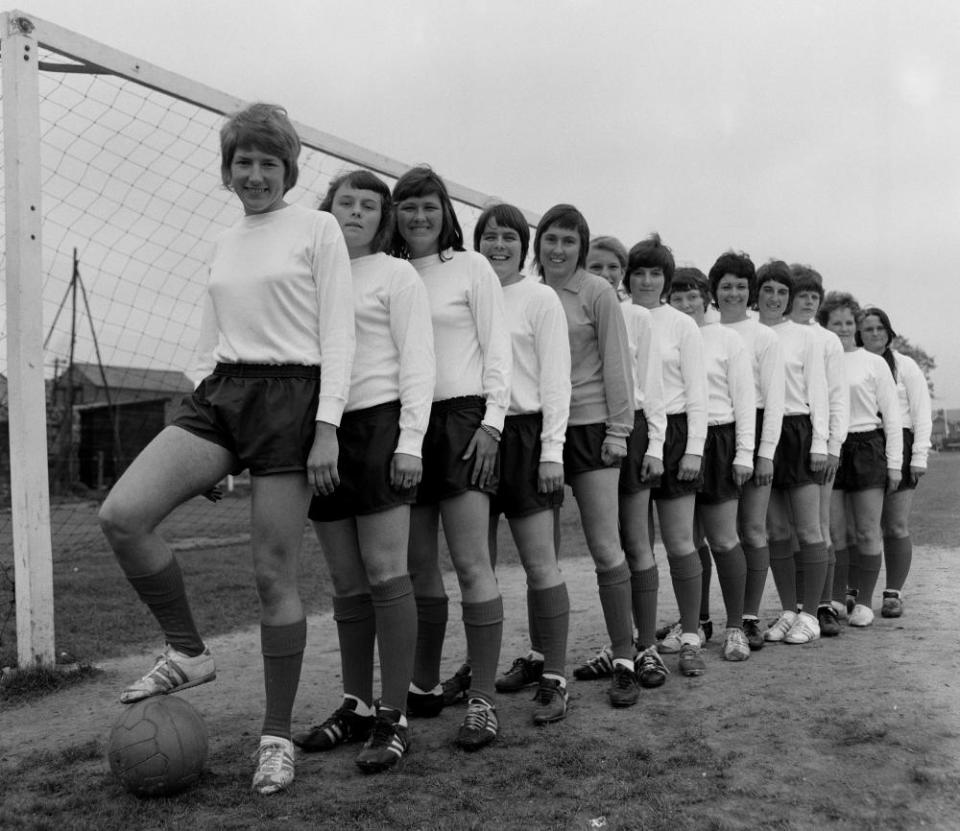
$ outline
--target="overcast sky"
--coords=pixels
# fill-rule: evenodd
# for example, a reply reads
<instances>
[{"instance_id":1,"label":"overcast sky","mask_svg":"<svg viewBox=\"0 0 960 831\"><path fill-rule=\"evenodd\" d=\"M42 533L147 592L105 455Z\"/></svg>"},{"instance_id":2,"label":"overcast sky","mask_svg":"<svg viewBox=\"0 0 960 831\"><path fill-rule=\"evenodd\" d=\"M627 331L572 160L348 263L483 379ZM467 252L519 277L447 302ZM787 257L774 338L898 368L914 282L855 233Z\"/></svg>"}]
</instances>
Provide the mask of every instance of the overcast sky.
<instances>
[{"instance_id":1,"label":"overcast sky","mask_svg":"<svg viewBox=\"0 0 960 831\"><path fill-rule=\"evenodd\" d=\"M827 284L887 309L897 330L936 358L936 406L960 407L960 46L960 3L950 0L648 2L644 0L224 0L26 0L20 9L246 100L263 99L284 104L296 120L405 162L428 162L444 176L540 213L561 200L579 206L595 234L615 234L628 246L657 229L680 261L706 269L728 247L747 251L758 265L771 257L809 263L822 273Z\"/></svg>"}]
</instances>

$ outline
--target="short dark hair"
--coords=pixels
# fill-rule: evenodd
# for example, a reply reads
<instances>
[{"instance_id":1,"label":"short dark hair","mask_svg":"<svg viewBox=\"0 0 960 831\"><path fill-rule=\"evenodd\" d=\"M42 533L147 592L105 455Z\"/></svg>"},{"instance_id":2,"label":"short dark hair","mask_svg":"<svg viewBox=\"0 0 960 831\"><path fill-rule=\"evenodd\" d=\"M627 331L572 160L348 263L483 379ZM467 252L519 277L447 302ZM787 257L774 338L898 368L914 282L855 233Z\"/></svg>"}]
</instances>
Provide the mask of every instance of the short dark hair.
<instances>
[{"instance_id":1,"label":"short dark hair","mask_svg":"<svg viewBox=\"0 0 960 831\"><path fill-rule=\"evenodd\" d=\"M826 327L829 321L830 316L833 312L844 308L850 310L853 316L855 321L859 321L861 313L860 307L853 295L847 292L835 291L831 291L826 294L817 312L816 317L819 324Z\"/></svg>"},{"instance_id":2,"label":"short dark hair","mask_svg":"<svg viewBox=\"0 0 960 831\"><path fill-rule=\"evenodd\" d=\"M542 274L542 265L539 258L541 240L543 235L550 226L555 225L565 229L574 230L578 233L580 240L580 246L577 263L577 268L583 268L586 262L590 241L589 227L583 214L573 205L562 203L553 206L542 217L535 231L533 263L538 272Z\"/></svg>"},{"instance_id":3,"label":"short dark hair","mask_svg":"<svg viewBox=\"0 0 960 831\"><path fill-rule=\"evenodd\" d=\"M439 175L427 165L420 165L410 169L399 178L394 187L392 196L395 207L405 199L435 195L439 197L442 210L442 220L440 236L438 241L439 253L442 258L442 252L451 247L455 251L464 251L463 234L450 197L445 184ZM409 259L409 249L401 234L397 232L393 236L390 254L405 259Z\"/></svg>"},{"instance_id":4,"label":"short dark hair","mask_svg":"<svg viewBox=\"0 0 960 831\"><path fill-rule=\"evenodd\" d=\"M220 130L221 158L221 180L226 187L230 187L232 162L238 148L254 149L279 158L284 165L284 194L295 186L299 176L298 161L301 146L299 138L284 108L278 105L258 102L230 115Z\"/></svg>"},{"instance_id":5,"label":"short dark hair","mask_svg":"<svg viewBox=\"0 0 960 831\"><path fill-rule=\"evenodd\" d=\"M380 177L368 170L361 169L343 173L331 180L328 190L319 203L318 209L327 212L331 211L337 191L344 186L359 190L368 190L377 193L381 200L381 218L376 232L371 242L371 251L377 253L385 251L391 243L394 226L394 214L390 188Z\"/></svg>"},{"instance_id":6,"label":"short dark hair","mask_svg":"<svg viewBox=\"0 0 960 831\"><path fill-rule=\"evenodd\" d=\"M668 296L671 286L675 270L675 262L671 249L663 243L658 233L654 232L644 240L636 244L630 249L623 284L626 291L630 293L630 279L633 272L641 268L660 268L664 275L664 283L661 299Z\"/></svg>"},{"instance_id":7,"label":"short dark hair","mask_svg":"<svg viewBox=\"0 0 960 831\"><path fill-rule=\"evenodd\" d=\"M780 283L788 288L788 301L785 310L785 314L790 312L795 294L795 282L789 266L782 260L771 259L757 270L756 279L757 296L762 285L768 282L776 282Z\"/></svg>"},{"instance_id":8,"label":"short dark hair","mask_svg":"<svg viewBox=\"0 0 960 831\"><path fill-rule=\"evenodd\" d=\"M717 288L719 283L726 274L731 274L737 278L746 280L748 285L748 295L747 306L753 306L756 301L756 273L755 266L747 253L730 250L721 255L710 269L708 275L709 288L712 296L716 297Z\"/></svg>"},{"instance_id":9,"label":"short dark hair","mask_svg":"<svg viewBox=\"0 0 960 831\"><path fill-rule=\"evenodd\" d=\"M507 203L499 203L487 207L478 218L474 227L474 249L479 251L481 238L489 222L492 218L499 227L508 227L516 231L520 237L521 251L520 263L521 269L526 261L530 242L530 228L525 216L519 208Z\"/></svg>"},{"instance_id":10,"label":"short dark hair","mask_svg":"<svg viewBox=\"0 0 960 831\"><path fill-rule=\"evenodd\" d=\"M822 303L824 296L824 292L822 276L814 269L810 265L794 263L789 266L794 279L795 289L795 295L806 291L810 291L818 294Z\"/></svg>"},{"instance_id":11,"label":"short dark hair","mask_svg":"<svg viewBox=\"0 0 960 831\"><path fill-rule=\"evenodd\" d=\"M703 299L705 311L711 304L711 295L708 280L701 270L695 267L680 267L675 270L669 294L690 291L698 291Z\"/></svg>"}]
</instances>

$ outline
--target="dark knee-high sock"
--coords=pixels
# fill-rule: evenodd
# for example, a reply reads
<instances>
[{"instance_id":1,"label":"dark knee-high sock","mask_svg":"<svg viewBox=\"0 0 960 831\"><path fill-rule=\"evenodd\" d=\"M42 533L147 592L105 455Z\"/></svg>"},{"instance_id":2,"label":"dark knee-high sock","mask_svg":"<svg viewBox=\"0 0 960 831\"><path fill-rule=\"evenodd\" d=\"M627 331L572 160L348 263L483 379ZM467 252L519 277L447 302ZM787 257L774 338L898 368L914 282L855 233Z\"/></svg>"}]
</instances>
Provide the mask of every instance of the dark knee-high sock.
<instances>
[{"instance_id":1,"label":"dark knee-high sock","mask_svg":"<svg viewBox=\"0 0 960 831\"><path fill-rule=\"evenodd\" d=\"M822 541L818 543L801 544L799 557L803 564L803 571L805 575L804 594L798 596L802 601L805 613L816 615L816 610L823 592L828 568L828 556L826 546Z\"/></svg>"},{"instance_id":2,"label":"dark knee-high sock","mask_svg":"<svg viewBox=\"0 0 960 831\"><path fill-rule=\"evenodd\" d=\"M710 619L710 593L712 574L712 563L711 550L709 544L704 544L697 549L701 565L701 594L699 616L700 621L705 621Z\"/></svg>"},{"instance_id":3,"label":"dark knee-high sock","mask_svg":"<svg viewBox=\"0 0 960 831\"><path fill-rule=\"evenodd\" d=\"M476 603L462 602L462 617L471 665L471 686L467 694L469 698L481 697L493 704L494 684L500 653L503 625L503 599L499 595L493 599Z\"/></svg>"},{"instance_id":4,"label":"dark knee-high sock","mask_svg":"<svg viewBox=\"0 0 960 831\"><path fill-rule=\"evenodd\" d=\"M882 563L882 552L875 555L868 555L860 552L859 589L856 602L871 608L873 596Z\"/></svg>"},{"instance_id":5,"label":"dark knee-high sock","mask_svg":"<svg viewBox=\"0 0 960 831\"><path fill-rule=\"evenodd\" d=\"M376 631L381 672L381 704L405 713L407 694L412 675L417 636L417 608L409 575L402 575L370 586L373 609L375 613Z\"/></svg>"},{"instance_id":6,"label":"dark knee-high sock","mask_svg":"<svg viewBox=\"0 0 960 831\"><path fill-rule=\"evenodd\" d=\"M768 546L755 547L747 545L743 545L747 568L744 597L744 614L758 617L770 564L770 554Z\"/></svg>"},{"instance_id":7,"label":"dark knee-high sock","mask_svg":"<svg viewBox=\"0 0 960 831\"><path fill-rule=\"evenodd\" d=\"M819 605L829 605L832 598L833 588L835 580L835 573L837 558L834 547L832 544L827 547L827 569Z\"/></svg>"},{"instance_id":8,"label":"dark knee-high sock","mask_svg":"<svg viewBox=\"0 0 960 831\"><path fill-rule=\"evenodd\" d=\"M432 690L439 684L440 666L448 616L449 598L444 597L416 597L417 619L417 634L413 676L413 683L426 693Z\"/></svg>"},{"instance_id":9,"label":"dark knee-high sock","mask_svg":"<svg viewBox=\"0 0 960 831\"><path fill-rule=\"evenodd\" d=\"M835 566L833 574L833 581L831 589L832 595L832 599L844 604L847 586L849 585L849 553L848 548L844 547L835 549Z\"/></svg>"},{"instance_id":10,"label":"dark knee-high sock","mask_svg":"<svg viewBox=\"0 0 960 831\"><path fill-rule=\"evenodd\" d=\"M859 589L860 577L860 566L861 554L858 546L854 544L848 546L848 568L847 587L854 589Z\"/></svg>"},{"instance_id":11,"label":"dark knee-high sock","mask_svg":"<svg viewBox=\"0 0 960 831\"><path fill-rule=\"evenodd\" d=\"M886 588L899 591L902 589L910 570L912 559L912 541L910 536L902 537L884 537L884 555L886 571Z\"/></svg>"},{"instance_id":12,"label":"dark knee-high sock","mask_svg":"<svg viewBox=\"0 0 960 831\"><path fill-rule=\"evenodd\" d=\"M536 591L528 587L527 590L527 610L528 626L531 650L544 655L543 637L540 631L533 596Z\"/></svg>"},{"instance_id":13,"label":"dark knee-high sock","mask_svg":"<svg viewBox=\"0 0 960 831\"><path fill-rule=\"evenodd\" d=\"M562 583L556 586L540 590L528 590L528 603L533 608L541 638L542 649L538 649L544 656L543 672L566 678L565 670L569 624L569 598L566 584Z\"/></svg>"},{"instance_id":14,"label":"dark knee-high sock","mask_svg":"<svg viewBox=\"0 0 960 831\"><path fill-rule=\"evenodd\" d=\"M803 558L800 555L800 550L795 549L793 553L795 568L795 583L796 595L798 599L798 604L803 604L805 581L804 569L805 565ZM808 607L804 608L809 613L813 614Z\"/></svg>"},{"instance_id":15,"label":"dark knee-high sock","mask_svg":"<svg viewBox=\"0 0 960 831\"><path fill-rule=\"evenodd\" d=\"M780 600L782 610L795 611L797 603L796 586L796 574L792 542L789 540L770 541L769 545L770 557L770 569L773 575Z\"/></svg>"},{"instance_id":16,"label":"dark knee-high sock","mask_svg":"<svg viewBox=\"0 0 960 831\"><path fill-rule=\"evenodd\" d=\"M631 589L634 620L637 628L637 646L642 649L652 646L656 641L656 627L658 603L659 579L659 568L655 565L648 569L631 573Z\"/></svg>"},{"instance_id":17,"label":"dark knee-high sock","mask_svg":"<svg viewBox=\"0 0 960 831\"><path fill-rule=\"evenodd\" d=\"M374 606L370 594L365 594L333 597L333 616L336 623L340 648L340 655L343 689L344 693L354 696L369 706L373 701L373 660L374 646L377 632Z\"/></svg>"},{"instance_id":18,"label":"dark knee-high sock","mask_svg":"<svg viewBox=\"0 0 960 831\"><path fill-rule=\"evenodd\" d=\"M596 577L601 604L614 658L633 659L633 626L630 570L625 560L621 564L605 571L596 570Z\"/></svg>"},{"instance_id":19,"label":"dark knee-high sock","mask_svg":"<svg viewBox=\"0 0 960 831\"><path fill-rule=\"evenodd\" d=\"M266 711L261 734L290 739L291 715L300 677L307 632L306 619L289 624L274 626L261 624L261 633L266 701Z\"/></svg>"},{"instance_id":20,"label":"dark knee-high sock","mask_svg":"<svg viewBox=\"0 0 960 831\"><path fill-rule=\"evenodd\" d=\"M726 627L741 627L744 610L744 595L747 571L746 557L740 543L725 551L714 550L713 555L716 561L716 568L726 611Z\"/></svg>"},{"instance_id":21,"label":"dark knee-high sock","mask_svg":"<svg viewBox=\"0 0 960 831\"><path fill-rule=\"evenodd\" d=\"M204 651L205 645L196 627L186 594L182 573L177 560L173 559L165 568L154 574L127 578L141 599L148 607L161 627L167 643L180 652L191 657L199 655Z\"/></svg>"},{"instance_id":22,"label":"dark knee-high sock","mask_svg":"<svg viewBox=\"0 0 960 831\"><path fill-rule=\"evenodd\" d=\"M700 557L696 551L691 551L689 554L674 558L668 557L671 579L680 614L681 629L685 633L697 633L699 628L700 593L701 589L701 570Z\"/></svg>"}]
</instances>

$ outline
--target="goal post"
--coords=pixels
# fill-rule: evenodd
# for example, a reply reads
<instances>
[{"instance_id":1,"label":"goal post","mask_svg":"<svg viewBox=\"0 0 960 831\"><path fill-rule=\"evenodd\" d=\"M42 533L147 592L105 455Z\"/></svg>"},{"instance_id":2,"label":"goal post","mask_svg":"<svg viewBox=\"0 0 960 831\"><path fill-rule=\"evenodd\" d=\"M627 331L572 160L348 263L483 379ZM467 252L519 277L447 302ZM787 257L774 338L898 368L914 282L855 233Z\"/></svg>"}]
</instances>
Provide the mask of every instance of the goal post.
<instances>
[{"instance_id":1,"label":"goal post","mask_svg":"<svg viewBox=\"0 0 960 831\"><path fill-rule=\"evenodd\" d=\"M248 102L21 11L0 13L4 209L0 261L3 268L6 333L0 333L0 375L6 376L6 402L0 384L0 429L9 429L9 459L0 459L0 579L13 560L18 666L50 665L65 647L54 643L54 580L69 580L62 562L82 551L111 556L96 522L96 506L133 456L156 433L183 391L184 375L195 343L211 241L239 215L233 198L220 182L218 133L224 117ZM287 199L314 208L334 176L359 166L376 172L391 184L410 166L299 121L291 114L303 146L298 183ZM160 531L176 545L196 542L198 547L235 544L241 513L197 499L179 509ZM481 210L495 198L446 179L467 239ZM0 647L4 647L5 621L0 614ZM71 296L73 313L60 313ZM531 226L540 217L524 209Z\"/></svg>"},{"instance_id":2,"label":"goal post","mask_svg":"<svg viewBox=\"0 0 960 831\"><path fill-rule=\"evenodd\" d=\"M7 366L11 489L11 516L16 594L18 664L21 668L54 664L54 618L48 474L47 465L36 462L47 458L43 350L41 224L40 129L38 75L39 52L29 19L15 12L0 17L4 142L4 186L6 237Z\"/></svg>"}]
</instances>

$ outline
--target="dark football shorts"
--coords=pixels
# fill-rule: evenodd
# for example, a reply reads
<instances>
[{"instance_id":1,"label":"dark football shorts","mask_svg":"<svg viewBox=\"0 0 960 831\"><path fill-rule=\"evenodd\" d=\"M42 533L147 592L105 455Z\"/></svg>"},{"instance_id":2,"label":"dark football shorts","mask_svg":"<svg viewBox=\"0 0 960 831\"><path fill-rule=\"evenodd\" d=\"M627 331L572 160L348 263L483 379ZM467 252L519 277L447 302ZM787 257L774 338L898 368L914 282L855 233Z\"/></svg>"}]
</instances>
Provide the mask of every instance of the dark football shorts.
<instances>
[{"instance_id":1,"label":"dark football shorts","mask_svg":"<svg viewBox=\"0 0 960 831\"><path fill-rule=\"evenodd\" d=\"M849 433L841 449L840 461L834 480L834 489L849 492L861 491L886 487L887 479L886 454L886 442L883 430L877 429L868 431Z\"/></svg>"},{"instance_id":2,"label":"dark football shorts","mask_svg":"<svg viewBox=\"0 0 960 831\"><path fill-rule=\"evenodd\" d=\"M825 480L825 471L815 472L810 468L810 458L812 443L812 424L807 414L784 415L781 433L774 456L773 463L774 468L772 487L781 490L786 490L810 484L822 485Z\"/></svg>"},{"instance_id":3,"label":"dark football shorts","mask_svg":"<svg viewBox=\"0 0 960 831\"><path fill-rule=\"evenodd\" d=\"M709 426L705 443L701 474L703 478L703 486L697 494L697 504L710 505L739 500L741 493L733 478L733 463L736 456L736 424L732 422L726 424Z\"/></svg>"},{"instance_id":4,"label":"dark football shorts","mask_svg":"<svg viewBox=\"0 0 960 831\"><path fill-rule=\"evenodd\" d=\"M659 484L651 490L651 498L655 500L669 500L696 493L703 485L702 466L701 471L695 479L690 481L678 480L679 464L686 452L688 433L687 417L685 413L668 415L663 454L664 471Z\"/></svg>"},{"instance_id":5,"label":"dark football shorts","mask_svg":"<svg viewBox=\"0 0 960 831\"><path fill-rule=\"evenodd\" d=\"M503 514L509 519L526 517L562 505L564 493L562 489L549 493L539 493L538 480L541 449L542 413L531 413L506 416L500 444L500 464L498 489L491 503L491 515Z\"/></svg>"},{"instance_id":6,"label":"dark football shorts","mask_svg":"<svg viewBox=\"0 0 960 831\"><path fill-rule=\"evenodd\" d=\"M568 426L565 437L563 460L565 481L569 484L572 478L579 474L593 471L620 467L619 461L612 465L604 464L602 457L602 448L607 432L606 423Z\"/></svg>"},{"instance_id":7,"label":"dark football shorts","mask_svg":"<svg viewBox=\"0 0 960 831\"><path fill-rule=\"evenodd\" d=\"M234 474L246 469L256 476L305 471L307 459L314 440L320 384L320 366L218 363L212 374L206 377L191 395L185 397L173 414L170 424L223 447L237 458Z\"/></svg>"},{"instance_id":8,"label":"dark football shorts","mask_svg":"<svg viewBox=\"0 0 960 831\"><path fill-rule=\"evenodd\" d=\"M415 503L416 487L398 490L390 485L390 471L400 434L399 422L401 407L400 401L395 401L344 413L337 435L339 444L338 469L340 483L331 495L315 495L310 504L309 519L321 522L331 522L379 512L399 506Z\"/></svg>"},{"instance_id":9,"label":"dark football shorts","mask_svg":"<svg viewBox=\"0 0 960 831\"><path fill-rule=\"evenodd\" d=\"M423 443L423 475L417 494L416 505L435 505L444 500L472 490L494 495L498 486L499 462L494 474L484 488L470 482L476 459L472 455L467 461L462 458L481 423L485 410L485 402L481 396L465 396L433 402L428 426Z\"/></svg>"},{"instance_id":10,"label":"dark football shorts","mask_svg":"<svg viewBox=\"0 0 960 831\"><path fill-rule=\"evenodd\" d=\"M620 494L634 494L650 489L659 483L659 477L648 480L641 480L641 472L643 461L649 446L648 425L643 410L636 410L633 429L627 440L627 455L620 467L619 490Z\"/></svg>"}]
</instances>

